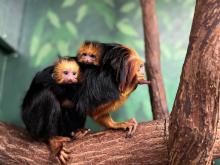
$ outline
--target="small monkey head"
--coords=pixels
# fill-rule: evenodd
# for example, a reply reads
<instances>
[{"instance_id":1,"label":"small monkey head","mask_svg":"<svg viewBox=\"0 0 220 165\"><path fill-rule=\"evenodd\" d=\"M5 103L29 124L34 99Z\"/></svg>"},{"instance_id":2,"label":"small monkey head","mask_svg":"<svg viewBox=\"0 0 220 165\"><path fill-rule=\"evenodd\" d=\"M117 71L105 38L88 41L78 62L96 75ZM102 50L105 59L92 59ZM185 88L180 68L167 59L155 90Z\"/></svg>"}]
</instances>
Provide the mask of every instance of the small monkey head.
<instances>
[{"instance_id":1,"label":"small monkey head","mask_svg":"<svg viewBox=\"0 0 220 165\"><path fill-rule=\"evenodd\" d=\"M138 65L136 66L138 67L137 72L137 81L139 82L145 79L145 69L144 62L141 60L140 60Z\"/></svg>"},{"instance_id":2,"label":"small monkey head","mask_svg":"<svg viewBox=\"0 0 220 165\"><path fill-rule=\"evenodd\" d=\"M80 73L80 69L77 63L74 59L62 57L60 57L55 63L54 67L53 76L55 80L58 84L68 84L77 83L79 80Z\"/></svg>"},{"instance_id":3,"label":"small monkey head","mask_svg":"<svg viewBox=\"0 0 220 165\"><path fill-rule=\"evenodd\" d=\"M99 42L89 41L85 41L81 46L78 51L77 54L77 60L82 63L95 65L99 65L100 64L101 48L101 44Z\"/></svg>"},{"instance_id":4,"label":"small monkey head","mask_svg":"<svg viewBox=\"0 0 220 165\"><path fill-rule=\"evenodd\" d=\"M119 82L119 90L122 92L124 92L127 88L133 87L145 81L145 74L144 63L140 57L135 50L128 47L124 45L122 45L113 49L110 53L111 54L115 54L114 60L111 61L114 62L112 65L115 66L116 76L116 81Z\"/></svg>"}]
</instances>

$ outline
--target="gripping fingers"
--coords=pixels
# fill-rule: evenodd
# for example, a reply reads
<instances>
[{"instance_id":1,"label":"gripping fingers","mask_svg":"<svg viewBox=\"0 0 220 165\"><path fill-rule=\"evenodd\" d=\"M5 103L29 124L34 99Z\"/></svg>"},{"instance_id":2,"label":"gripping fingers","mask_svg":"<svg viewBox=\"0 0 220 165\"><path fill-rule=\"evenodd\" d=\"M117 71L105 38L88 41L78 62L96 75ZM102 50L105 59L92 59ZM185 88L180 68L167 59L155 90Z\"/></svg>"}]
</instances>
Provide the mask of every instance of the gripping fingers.
<instances>
[{"instance_id":1,"label":"gripping fingers","mask_svg":"<svg viewBox=\"0 0 220 165\"><path fill-rule=\"evenodd\" d=\"M63 147L58 156L58 157L60 164L65 165L66 165L69 158L69 155L70 151L69 151Z\"/></svg>"},{"instance_id":2,"label":"gripping fingers","mask_svg":"<svg viewBox=\"0 0 220 165\"><path fill-rule=\"evenodd\" d=\"M133 118L128 122L132 123L132 125L128 127L128 133L126 134L126 138L131 138L132 136L135 132L137 128L137 124L138 125L136 120Z\"/></svg>"},{"instance_id":3,"label":"gripping fingers","mask_svg":"<svg viewBox=\"0 0 220 165\"><path fill-rule=\"evenodd\" d=\"M62 149L65 153L70 154L71 152L71 151L63 147Z\"/></svg>"},{"instance_id":4,"label":"gripping fingers","mask_svg":"<svg viewBox=\"0 0 220 165\"><path fill-rule=\"evenodd\" d=\"M128 129L128 131L126 135L126 138L131 138L135 132L137 127L137 125L132 125L134 126L129 126Z\"/></svg>"},{"instance_id":5,"label":"gripping fingers","mask_svg":"<svg viewBox=\"0 0 220 165\"><path fill-rule=\"evenodd\" d=\"M132 127L134 126L129 126L128 129L128 131L126 135L126 138L131 138L132 135L131 134L133 128Z\"/></svg>"},{"instance_id":6,"label":"gripping fingers","mask_svg":"<svg viewBox=\"0 0 220 165\"><path fill-rule=\"evenodd\" d=\"M84 128L86 129L81 129L75 132L72 132L71 134L74 140L75 139L80 139L86 135L90 132L91 132L91 129L88 129Z\"/></svg>"}]
</instances>

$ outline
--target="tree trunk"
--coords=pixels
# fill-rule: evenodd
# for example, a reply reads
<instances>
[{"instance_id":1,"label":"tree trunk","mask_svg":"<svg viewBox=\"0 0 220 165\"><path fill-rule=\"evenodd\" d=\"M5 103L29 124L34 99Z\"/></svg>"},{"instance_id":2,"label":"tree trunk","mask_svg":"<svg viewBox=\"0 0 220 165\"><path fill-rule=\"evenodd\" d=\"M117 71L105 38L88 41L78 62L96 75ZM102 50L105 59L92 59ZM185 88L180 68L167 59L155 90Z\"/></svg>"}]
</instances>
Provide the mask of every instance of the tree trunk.
<instances>
[{"instance_id":1,"label":"tree trunk","mask_svg":"<svg viewBox=\"0 0 220 165\"><path fill-rule=\"evenodd\" d=\"M151 104L153 115L153 119L162 119L167 118L169 114L167 106L165 91L164 87L163 82L160 64L160 49L159 36L157 20L155 9L155 0L140 0L141 5L142 9L143 21L144 34L145 44L145 52L146 66L147 76L151 82L149 89Z\"/></svg>"},{"instance_id":2,"label":"tree trunk","mask_svg":"<svg viewBox=\"0 0 220 165\"><path fill-rule=\"evenodd\" d=\"M164 120L158 120L146 123L142 123L138 126L136 134L131 138L125 138L125 133L122 131L115 131L109 130L88 135L82 139L71 142L65 145L71 150L69 164L75 164L79 165L90 164L137 164L160 165L164 165L168 164L168 153L167 149L168 139L168 121ZM55 158L51 155L47 146L43 143L37 142L31 139L23 129L13 126L1 123L0 124L0 164L11 165L20 164L25 165L29 164L34 165L53 165L58 164ZM219 127L214 149L214 158L220 158L220 127Z\"/></svg>"},{"instance_id":3,"label":"tree trunk","mask_svg":"<svg viewBox=\"0 0 220 165\"><path fill-rule=\"evenodd\" d=\"M220 89L220 14L220 0L197 0L196 3L195 13L191 32L189 45L184 65L180 83L171 116L169 128L170 133L169 140L169 150L170 148L169 160L170 164L187 165L193 164L208 165L212 163L213 147L216 138L217 122L219 117L220 97L219 99Z\"/></svg>"}]
</instances>

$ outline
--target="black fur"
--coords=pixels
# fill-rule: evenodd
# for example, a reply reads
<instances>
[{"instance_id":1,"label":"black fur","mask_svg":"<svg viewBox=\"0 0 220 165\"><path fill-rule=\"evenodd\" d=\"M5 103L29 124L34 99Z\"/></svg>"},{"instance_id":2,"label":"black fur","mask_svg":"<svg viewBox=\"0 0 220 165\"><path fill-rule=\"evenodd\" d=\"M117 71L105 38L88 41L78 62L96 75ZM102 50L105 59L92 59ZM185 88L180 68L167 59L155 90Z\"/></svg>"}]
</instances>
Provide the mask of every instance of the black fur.
<instances>
[{"instance_id":1,"label":"black fur","mask_svg":"<svg viewBox=\"0 0 220 165\"><path fill-rule=\"evenodd\" d=\"M76 94L78 89L80 89L80 84L72 85L57 85L52 77L54 66L50 66L42 71L37 73L32 82L29 89L26 94L23 101L22 106L22 118L27 129L31 136L37 139L47 140L54 136L70 136L71 132L84 127L86 116L85 114L74 111L74 108L70 108L72 109L62 107L60 103L64 100L67 99L75 101Z\"/></svg>"},{"instance_id":2,"label":"black fur","mask_svg":"<svg viewBox=\"0 0 220 165\"><path fill-rule=\"evenodd\" d=\"M92 110L96 110L96 108L102 105L110 102L119 100L121 92L119 89L120 85L126 81L125 75L127 75L126 71L127 69L126 62L128 59L129 55L127 50L122 48L120 44L115 44L99 43L102 49L100 65L98 66L87 64L79 63L84 79L82 83L82 87L77 98L76 109L77 111L87 113ZM95 41L87 41L87 45L89 42L93 42ZM99 42L94 42L97 44Z\"/></svg>"},{"instance_id":3,"label":"black fur","mask_svg":"<svg viewBox=\"0 0 220 165\"><path fill-rule=\"evenodd\" d=\"M91 65L79 63L84 79L82 80L82 84L81 88L78 92L78 94L76 104L76 111L84 113L87 113L91 111L89 110L94 110L99 106L109 102L118 100L120 95L118 88L118 86L115 80L113 72L110 70L103 70L98 66Z\"/></svg>"},{"instance_id":4,"label":"black fur","mask_svg":"<svg viewBox=\"0 0 220 165\"><path fill-rule=\"evenodd\" d=\"M119 100L121 91L119 89L120 85L126 81L126 76L128 75L127 70L128 50L120 48L120 44L105 44L104 42L103 46L100 66L97 66L79 63L81 72L82 72L80 85L57 85L54 81L52 77L53 66L47 68L37 74L33 80L29 89L24 99L22 106L22 117L27 129L33 137L38 138L47 139L53 136L70 136L71 132L79 128L83 128L85 123L87 113L106 103ZM67 109L60 106L60 102L66 98L70 99L74 103L75 107ZM76 60L75 56L68 59Z\"/></svg>"}]
</instances>

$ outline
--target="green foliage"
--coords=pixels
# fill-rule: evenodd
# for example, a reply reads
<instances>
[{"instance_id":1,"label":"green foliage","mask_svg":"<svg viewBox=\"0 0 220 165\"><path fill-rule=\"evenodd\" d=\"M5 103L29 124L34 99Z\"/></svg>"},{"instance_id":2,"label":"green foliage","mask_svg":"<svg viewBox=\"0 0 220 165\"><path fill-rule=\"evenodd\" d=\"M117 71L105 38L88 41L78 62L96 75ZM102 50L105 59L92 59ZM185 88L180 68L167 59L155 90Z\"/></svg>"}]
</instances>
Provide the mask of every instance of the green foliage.
<instances>
[{"instance_id":1,"label":"green foliage","mask_svg":"<svg viewBox=\"0 0 220 165\"><path fill-rule=\"evenodd\" d=\"M90 0L89 3L91 6L92 7L94 8L103 19L103 20L110 30L112 30L116 21L116 18L115 13L112 8L107 5L109 4L101 3L92 3ZM104 2L109 2L107 1L106 1Z\"/></svg>"},{"instance_id":2,"label":"green foliage","mask_svg":"<svg viewBox=\"0 0 220 165\"><path fill-rule=\"evenodd\" d=\"M33 36L31 41L30 54L32 56L36 54L40 44L40 38L37 36Z\"/></svg>"},{"instance_id":3,"label":"green foliage","mask_svg":"<svg viewBox=\"0 0 220 165\"><path fill-rule=\"evenodd\" d=\"M64 0L63 4L62 2L62 7L64 8L71 7L75 4L76 0Z\"/></svg>"},{"instance_id":4,"label":"green foliage","mask_svg":"<svg viewBox=\"0 0 220 165\"><path fill-rule=\"evenodd\" d=\"M132 12L133 8L134 10L136 6L136 3L134 2L129 2L125 4L121 7L120 11L123 13L127 13Z\"/></svg>"},{"instance_id":5,"label":"green foliage","mask_svg":"<svg viewBox=\"0 0 220 165\"><path fill-rule=\"evenodd\" d=\"M47 12L47 16L50 22L54 27L59 28L61 26L60 21L58 15L54 12L50 10Z\"/></svg>"},{"instance_id":6,"label":"green foliage","mask_svg":"<svg viewBox=\"0 0 220 165\"><path fill-rule=\"evenodd\" d=\"M127 19L124 19L120 20L117 24L117 26L118 30L126 35L131 36L137 36L137 34L138 34L132 26Z\"/></svg>"},{"instance_id":7,"label":"green foliage","mask_svg":"<svg viewBox=\"0 0 220 165\"><path fill-rule=\"evenodd\" d=\"M51 43L45 43L41 48L39 51L39 53L34 63L34 66L36 66L40 65L45 58L46 58L49 53L51 53L52 49L52 47Z\"/></svg>"},{"instance_id":8,"label":"green foliage","mask_svg":"<svg viewBox=\"0 0 220 165\"><path fill-rule=\"evenodd\" d=\"M68 21L65 23L65 24L67 28L67 29L69 32L73 37L77 37L78 35L77 28L72 22Z\"/></svg>"},{"instance_id":9,"label":"green foliage","mask_svg":"<svg viewBox=\"0 0 220 165\"><path fill-rule=\"evenodd\" d=\"M65 41L61 40L57 42L57 47L60 55L68 55L69 53L69 43Z\"/></svg>"},{"instance_id":10,"label":"green foliage","mask_svg":"<svg viewBox=\"0 0 220 165\"><path fill-rule=\"evenodd\" d=\"M112 7L115 7L115 1L113 0L104 0L105 3Z\"/></svg>"},{"instance_id":11,"label":"green foliage","mask_svg":"<svg viewBox=\"0 0 220 165\"><path fill-rule=\"evenodd\" d=\"M33 56L36 54L40 46L41 40L41 36L43 32L44 28L45 20L46 20L45 18L41 18L39 21L39 22L36 26L34 31L34 35L32 36L30 48L30 55Z\"/></svg>"},{"instance_id":12,"label":"green foliage","mask_svg":"<svg viewBox=\"0 0 220 165\"><path fill-rule=\"evenodd\" d=\"M79 23L83 20L86 15L88 11L88 6L84 4L85 5L81 5L78 10L77 13L76 22Z\"/></svg>"},{"instance_id":13,"label":"green foliage","mask_svg":"<svg viewBox=\"0 0 220 165\"><path fill-rule=\"evenodd\" d=\"M51 64L57 54L66 55L70 54L73 55L81 42L86 39L97 40L105 42L118 42L132 47L138 51L144 60L144 45L142 23L142 16L139 1L129 0L125 1L105 0L101 1L97 0L86 0L82 1L70 0L63 0L59 9L54 8L50 6L37 21L31 38L30 47L31 63L35 68ZM171 109L178 85L178 81L172 81L178 77L179 77L187 46L187 29L189 31L190 19L193 12L193 4L189 0L182 2L177 0L173 1L167 0L165 1L157 1L157 13L159 20L159 24L161 35L161 56L162 68L169 107ZM117 119L122 120L136 116L140 122L141 121L152 118L150 102L146 86L141 86L133 93L122 109L124 110L113 114ZM180 17L176 17L176 13L180 13ZM172 74L169 72L174 70L175 72ZM62 13L69 13L68 18L66 14ZM184 6L178 5L180 4L184 4ZM184 25L188 23L188 27ZM183 25L181 23L185 21ZM184 34L184 36L179 34Z\"/></svg>"}]
</instances>

